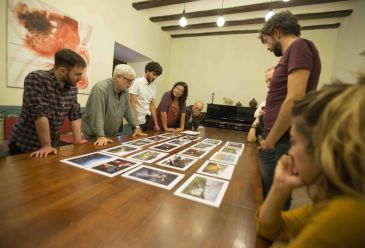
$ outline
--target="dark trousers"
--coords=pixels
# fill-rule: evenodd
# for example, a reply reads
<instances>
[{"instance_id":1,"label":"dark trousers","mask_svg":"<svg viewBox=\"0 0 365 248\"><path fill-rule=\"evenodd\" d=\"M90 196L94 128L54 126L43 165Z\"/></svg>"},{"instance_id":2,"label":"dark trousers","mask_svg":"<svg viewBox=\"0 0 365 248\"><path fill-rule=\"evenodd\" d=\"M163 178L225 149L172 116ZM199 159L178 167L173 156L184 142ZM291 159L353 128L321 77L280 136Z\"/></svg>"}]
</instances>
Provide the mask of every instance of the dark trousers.
<instances>
[{"instance_id":1,"label":"dark trousers","mask_svg":"<svg viewBox=\"0 0 365 248\"><path fill-rule=\"evenodd\" d=\"M9 150L9 155L14 155L24 153L24 151L23 151L17 146L15 141L12 142L8 144Z\"/></svg>"},{"instance_id":2,"label":"dark trousers","mask_svg":"<svg viewBox=\"0 0 365 248\"><path fill-rule=\"evenodd\" d=\"M143 132L145 132L153 130L152 119L150 115L146 115L145 120L146 118L146 122L145 123L140 125L140 129L141 128Z\"/></svg>"},{"instance_id":3,"label":"dark trousers","mask_svg":"<svg viewBox=\"0 0 365 248\"><path fill-rule=\"evenodd\" d=\"M265 199L272 185L275 171L276 164L282 155L287 154L289 149L291 145L289 132L286 132L281 138L275 145L275 149L271 150L267 150L261 149L259 154L260 164L260 171L263 189L263 195ZM290 208L291 200L291 195L286 202L283 210L287 210ZM264 139L268 136L269 130L263 129L262 135Z\"/></svg>"}]
</instances>

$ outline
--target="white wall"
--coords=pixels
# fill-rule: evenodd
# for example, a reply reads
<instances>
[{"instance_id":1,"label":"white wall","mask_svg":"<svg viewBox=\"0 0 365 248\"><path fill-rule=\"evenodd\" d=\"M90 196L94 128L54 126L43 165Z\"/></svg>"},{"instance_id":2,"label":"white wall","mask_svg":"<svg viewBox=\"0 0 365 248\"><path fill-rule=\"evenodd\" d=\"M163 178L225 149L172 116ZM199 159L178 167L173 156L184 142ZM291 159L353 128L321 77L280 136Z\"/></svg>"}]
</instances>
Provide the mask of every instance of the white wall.
<instances>
[{"instance_id":1,"label":"white wall","mask_svg":"<svg viewBox=\"0 0 365 248\"><path fill-rule=\"evenodd\" d=\"M89 80L91 84L103 79L110 77L112 68L114 48L114 42L116 41L160 63L164 69L164 73L159 79L160 84L165 87L158 88L158 95L161 95L167 85L169 55L171 39L169 35L161 31L158 25L151 23L144 14L134 10L130 1L109 0L103 4L97 0L84 0L72 1L44 0L44 2L71 16L82 20L93 27L93 40L91 50L92 58L95 62L87 69L91 72ZM0 14L1 18L0 31L0 50L1 54L0 69L0 105L21 105L23 89L10 88L6 87L6 58L4 57L6 53L7 41L6 25L7 7L6 0L0 0ZM79 101L84 107L88 96L79 94Z\"/></svg>"},{"instance_id":2,"label":"white wall","mask_svg":"<svg viewBox=\"0 0 365 248\"><path fill-rule=\"evenodd\" d=\"M335 55L335 61L333 73L333 79L339 79L345 82L352 83L356 82L356 79L359 73L365 74L365 56L360 56L359 53L365 51L365 0L358 0L354 2L354 11L351 16L347 18L340 27L339 30L337 40L337 47Z\"/></svg>"},{"instance_id":3,"label":"white wall","mask_svg":"<svg viewBox=\"0 0 365 248\"><path fill-rule=\"evenodd\" d=\"M266 50L266 46L262 44L258 38L258 34L247 34L243 35L235 35L202 37L173 39L171 49L169 81L170 87L178 80L186 81L189 85L189 92L188 103L191 104L197 100L201 100L206 103L210 103L212 93L215 93L215 103L223 103L223 97L231 98L235 102L240 101L244 106L248 106L249 101L254 98L259 102L265 99L266 95L266 90L264 80L264 73L266 69L277 64L278 60L272 53ZM336 44L337 29L323 30L303 31L302 37L312 40L316 45L320 53L322 61L322 73L320 79L320 84L330 82Z\"/></svg>"}]
</instances>

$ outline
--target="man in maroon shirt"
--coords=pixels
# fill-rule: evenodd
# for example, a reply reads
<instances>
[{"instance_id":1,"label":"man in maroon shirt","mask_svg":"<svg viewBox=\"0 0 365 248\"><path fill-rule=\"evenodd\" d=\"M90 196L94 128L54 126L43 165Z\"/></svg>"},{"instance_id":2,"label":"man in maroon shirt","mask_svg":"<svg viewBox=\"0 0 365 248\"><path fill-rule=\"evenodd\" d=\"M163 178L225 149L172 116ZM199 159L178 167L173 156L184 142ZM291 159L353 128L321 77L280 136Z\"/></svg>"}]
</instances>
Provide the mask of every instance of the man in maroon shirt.
<instances>
[{"instance_id":1,"label":"man in maroon shirt","mask_svg":"<svg viewBox=\"0 0 365 248\"><path fill-rule=\"evenodd\" d=\"M57 154L56 148L59 144L60 132L65 117L67 116L71 122L73 135L75 144L86 142L81 135L81 117L80 106L77 100L77 89L76 84L80 79L86 67L84 59L77 53L69 49L61 49L55 53L55 63L53 69L46 71L41 70L32 72L27 75L24 81L24 87L23 102L20 116L13 127L11 135L8 142L9 146L9 153L12 155L25 152L31 152L30 156L43 158L53 153Z\"/></svg>"},{"instance_id":2,"label":"man in maroon shirt","mask_svg":"<svg viewBox=\"0 0 365 248\"><path fill-rule=\"evenodd\" d=\"M289 131L291 124L291 110L294 100L301 98L308 92L316 89L318 84L321 68L321 64L319 54L315 46L311 41L300 38L300 27L295 16L288 11L284 11L274 15L270 20L266 22L260 32L260 36L262 43L267 45L267 49L275 54L280 60L275 69L266 99L266 106L264 120L264 131L263 135L264 139L261 143L260 160L260 168L265 198L268 193L272 183L275 167L278 160L282 154L286 154L290 146L290 140ZM290 206L290 199L283 208L287 210Z\"/></svg>"}]
</instances>

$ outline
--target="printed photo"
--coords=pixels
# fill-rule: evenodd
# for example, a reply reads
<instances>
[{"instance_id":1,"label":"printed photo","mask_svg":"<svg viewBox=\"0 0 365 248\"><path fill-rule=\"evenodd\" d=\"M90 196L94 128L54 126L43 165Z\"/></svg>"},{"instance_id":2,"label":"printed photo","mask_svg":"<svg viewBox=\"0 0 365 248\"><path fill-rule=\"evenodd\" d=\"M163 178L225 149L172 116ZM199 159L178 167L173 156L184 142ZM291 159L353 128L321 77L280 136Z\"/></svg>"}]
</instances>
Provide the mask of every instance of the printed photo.
<instances>
[{"instance_id":1,"label":"printed photo","mask_svg":"<svg viewBox=\"0 0 365 248\"><path fill-rule=\"evenodd\" d=\"M174 139L172 140L166 142L166 143L175 145L182 146L187 144L191 142L190 140L182 139Z\"/></svg>"},{"instance_id":2,"label":"printed photo","mask_svg":"<svg viewBox=\"0 0 365 248\"><path fill-rule=\"evenodd\" d=\"M129 158L133 160L141 161L142 162L151 163L156 161L168 155L168 153L161 152L157 151L149 150L144 150L128 157Z\"/></svg>"},{"instance_id":3,"label":"printed photo","mask_svg":"<svg viewBox=\"0 0 365 248\"><path fill-rule=\"evenodd\" d=\"M136 151L141 150L141 148L137 147L130 146L126 145L121 145L119 146L118 146L107 149L100 151L102 152L119 156L123 156Z\"/></svg>"},{"instance_id":4,"label":"printed photo","mask_svg":"<svg viewBox=\"0 0 365 248\"><path fill-rule=\"evenodd\" d=\"M239 155L232 154L228 153L221 152L217 152L208 160L211 160L224 163L235 164L233 165L237 164L239 157Z\"/></svg>"},{"instance_id":5,"label":"printed photo","mask_svg":"<svg viewBox=\"0 0 365 248\"><path fill-rule=\"evenodd\" d=\"M209 151L215 148L217 146L212 144L200 142L192 146L192 148L195 148L207 151Z\"/></svg>"},{"instance_id":6,"label":"printed photo","mask_svg":"<svg viewBox=\"0 0 365 248\"><path fill-rule=\"evenodd\" d=\"M124 159L120 158L116 158L116 159L110 161L102 164L87 168L87 170L104 175L109 177L113 177L131 169L136 167L141 164L138 162L131 161Z\"/></svg>"},{"instance_id":7,"label":"printed photo","mask_svg":"<svg viewBox=\"0 0 365 248\"><path fill-rule=\"evenodd\" d=\"M201 174L212 176L228 180L230 180L232 176L235 166L231 164L226 164L218 162L212 161L206 161L198 170L197 172Z\"/></svg>"},{"instance_id":8,"label":"printed photo","mask_svg":"<svg viewBox=\"0 0 365 248\"><path fill-rule=\"evenodd\" d=\"M188 148L178 153L179 154L185 156L193 157L196 158L200 158L204 157L208 152L209 154L209 150L207 151L199 149L193 148Z\"/></svg>"},{"instance_id":9,"label":"printed photo","mask_svg":"<svg viewBox=\"0 0 365 248\"><path fill-rule=\"evenodd\" d=\"M198 136L186 135L182 137L179 139L185 140L196 141L202 138Z\"/></svg>"},{"instance_id":10,"label":"printed photo","mask_svg":"<svg viewBox=\"0 0 365 248\"><path fill-rule=\"evenodd\" d=\"M170 152L178 148L179 148L179 146L167 143L162 143L164 144L154 145L156 146L151 146L150 149L152 149L165 152Z\"/></svg>"},{"instance_id":11,"label":"printed photo","mask_svg":"<svg viewBox=\"0 0 365 248\"><path fill-rule=\"evenodd\" d=\"M205 176L196 174L194 174L180 187L176 190L174 194L178 196L198 202L219 208L226 190L228 186L228 181L223 180Z\"/></svg>"},{"instance_id":12,"label":"printed photo","mask_svg":"<svg viewBox=\"0 0 365 248\"><path fill-rule=\"evenodd\" d=\"M244 144L242 143L235 142L229 141L227 142L226 142L225 146L233 147L241 149L244 149Z\"/></svg>"},{"instance_id":13,"label":"printed photo","mask_svg":"<svg viewBox=\"0 0 365 248\"><path fill-rule=\"evenodd\" d=\"M165 133L158 136L164 137L170 139L179 137L182 135L171 133Z\"/></svg>"},{"instance_id":14,"label":"printed photo","mask_svg":"<svg viewBox=\"0 0 365 248\"><path fill-rule=\"evenodd\" d=\"M183 133L183 134L195 136L200 134L200 132L198 131L194 131L188 130L186 131L181 132Z\"/></svg>"},{"instance_id":15,"label":"printed photo","mask_svg":"<svg viewBox=\"0 0 365 248\"><path fill-rule=\"evenodd\" d=\"M239 155L239 156L241 155L243 150L239 148L237 148L230 146L225 146L223 147L218 151L231 154Z\"/></svg>"},{"instance_id":16,"label":"printed photo","mask_svg":"<svg viewBox=\"0 0 365 248\"><path fill-rule=\"evenodd\" d=\"M169 138L159 135L155 135L157 136L152 136L145 139L150 140L153 142L158 142L168 140Z\"/></svg>"},{"instance_id":17,"label":"printed photo","mask_svg":"<svg viewBox=\"0 0 365 248\"><path fill-rule=\"evenodd\" d=\"M220 144L222 141L221 140L213 139L205 139L201 142L210 144L215 145L216 145L216 146Z\"/></svg>"},{"instance_id":18,"label":"printed photo","mask_svg":"<svg viewBox=\"0 0 365 248\"><path fill-rule=\"evenodd\" d=\"M171 189L184 177L184 175L173 172L168 171L151 167L143 165L123 174L122 176L127 178L148 184L162 188L170 190Z\"/></svg>"},{"instance_id":19,"label":"printed photo","mask_svg":"<svg viewBox=\"0 0 365 248\"><path fill-rule=\"evenodd\" d=\"M124 145L128 145L140 147L143 147L151 144L154 143L152 140L144 139L138 139L140 140L135 140L123 143Z\"/></svg>"},{"instance_id":20,"label":"printed photo","mask_svg":"<svg viewBox=\"0 0 365 248\"><path fill-rule=\"evenodd\" d=\"M96 153L92 153L66 159L60 161L80 168L90 167L90 166L102 163L105 163L116 158L115 156L110 155L97 152Z\"/></svg>"},{"instance_id":21,"label":"printed photo","mask_svg":"<svg viewBox=\"0 0 365 248\"><path fill-rule=\"evenodd\" d=\"M163 160L156 163L158 165L159 165L175 169L183 171L185 171L191 166L199 159L195 158L186 157L178 155L177 155L173 155Z\"/></svg>"}]
</instances>

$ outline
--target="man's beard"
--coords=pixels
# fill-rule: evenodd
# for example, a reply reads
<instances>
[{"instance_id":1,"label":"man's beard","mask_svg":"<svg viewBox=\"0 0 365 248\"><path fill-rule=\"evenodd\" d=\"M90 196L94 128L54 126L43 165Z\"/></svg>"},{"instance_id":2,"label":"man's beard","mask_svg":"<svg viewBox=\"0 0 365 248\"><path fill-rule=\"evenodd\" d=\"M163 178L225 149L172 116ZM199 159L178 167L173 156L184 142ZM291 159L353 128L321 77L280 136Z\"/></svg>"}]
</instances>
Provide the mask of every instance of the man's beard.
<instances>
[{"instance_id":1,"label":"man's beard","mask_svg":"<svg viewBox=\"0 0 365 248\"><path fill-rule=\"evenodd\" d=\"M282 55L282 47L280 43L279 42L275 42L273 49L273 52L276 57L281 57Z\"/></svg>"},{"instance_id":2,"label":"man's beard","mask_svg":"<svg viewBox=\"0 0 365 248\"><path fill-rule=\"evenodd\" d=\"M73 82L70 77L69 74L70 73L67 73L62 80L63 80L64 83L71 86L75 86L77 82Z\"/></svg>"}]
</instances>

